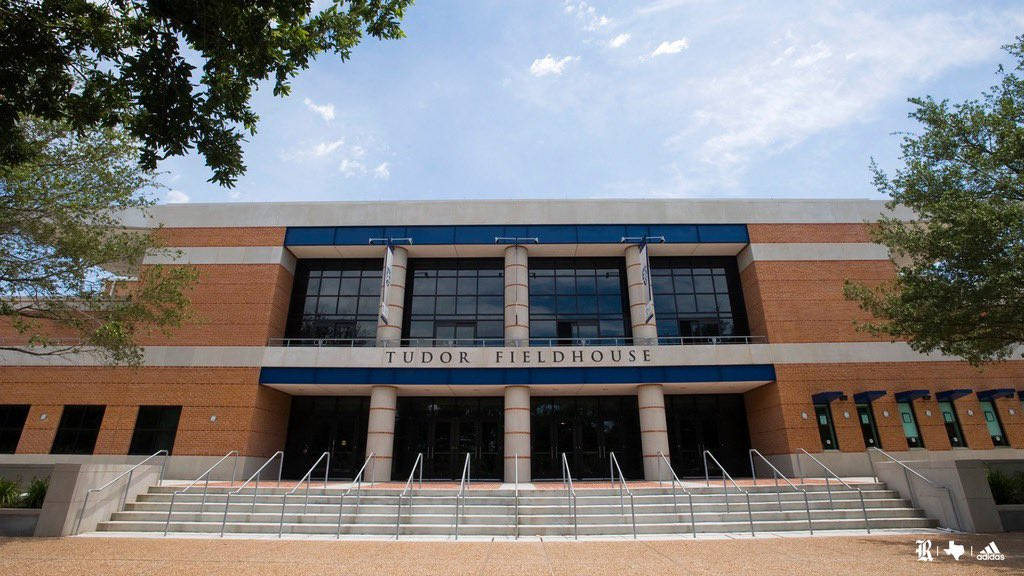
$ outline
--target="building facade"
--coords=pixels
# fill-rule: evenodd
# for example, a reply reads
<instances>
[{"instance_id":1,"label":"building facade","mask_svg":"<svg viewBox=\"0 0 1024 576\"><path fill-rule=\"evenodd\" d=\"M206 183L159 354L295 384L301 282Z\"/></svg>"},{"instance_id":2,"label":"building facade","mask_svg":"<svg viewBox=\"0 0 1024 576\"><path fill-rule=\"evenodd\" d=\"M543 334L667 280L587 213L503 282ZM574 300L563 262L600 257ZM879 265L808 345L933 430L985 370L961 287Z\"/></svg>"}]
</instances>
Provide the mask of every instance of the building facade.
<instances>
[{"instance_id":1,"label":"building facade","mask_svg":"<svg viewBox=\"0 0 1024 576\"><path fill-rule=\"evenodd\" d=\"M160 205L148 220L132 215L133 226L161 226L158 233L171 252L152 253L142 265L192 265L200 274L191 295L194 319L171 334L144 334L145 364L138 368L106 366L87 353L57 358L0 353L0 462L119 460L168 448L180 477L188 477L234 449L253 466L283 450L285 477L300 477L325 450L331 454L331 478L351 478L370 454L374 479L404 479L421 453L425 478L458 479L468 452L474 479L527 481L560 478L565 463L576 478L606 477L612 452L628 479L666 477L662 454L680 476L703 476L706 450L735 477L750 475L748 451L756 448L789 473L800 473L802 450L816 454L843 474L870 474L868 446L929 459L1021 457L1024 446L1024 361L1013 360L978 369L954 358L914 353L906 344L873 337L854 326L866 314L842 296L845 279L876 284L895 272L886 249L871 242L867 224L885 209L881 202L854 200L605 200L597 201L521 201ZM3 326L0 338L17 343L18 333Z\"/></svg>"}]
</instances>

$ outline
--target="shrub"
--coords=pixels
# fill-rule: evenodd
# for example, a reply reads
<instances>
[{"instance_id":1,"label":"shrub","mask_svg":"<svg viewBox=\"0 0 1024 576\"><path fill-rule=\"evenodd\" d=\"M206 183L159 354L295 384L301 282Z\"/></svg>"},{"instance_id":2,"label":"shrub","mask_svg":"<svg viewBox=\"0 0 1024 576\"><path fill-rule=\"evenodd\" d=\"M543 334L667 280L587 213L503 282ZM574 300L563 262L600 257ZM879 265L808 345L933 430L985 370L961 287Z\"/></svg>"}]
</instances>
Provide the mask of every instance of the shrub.
<instances>
[{"instance_id":1,"label":"shrub","mask_svg":"<svg viewBox=\"0 0 1024 576\"><path fill-rule=\"evenodd\" d=\"M29 483L26 494L24 494L21 505L26 508L41 508L46 496L48 488L48 478L33 478L33 480Z\"/></svg>"},{"instance_id":2,"label":"shrub","mask_svg":"<svg viewBox=\"0 0 1024 576\"><path fill-rule=\"evenodd\" d=\"M0 478L0 508L9 508L16 507L20 498L20 496L16 482L5 478Z\"/></svg>"},{"instance_id":3,"label":"shrub","mask_svg":"<svg viewBox=\"0 0 1024 576\"><path fill-rule=\"evenodd\" d=\"M1024 504L1024 472L1017 472L1012 474L998 470L988 468L987 473L987 478L996 504Z\"/></svg>"}]
</instances>

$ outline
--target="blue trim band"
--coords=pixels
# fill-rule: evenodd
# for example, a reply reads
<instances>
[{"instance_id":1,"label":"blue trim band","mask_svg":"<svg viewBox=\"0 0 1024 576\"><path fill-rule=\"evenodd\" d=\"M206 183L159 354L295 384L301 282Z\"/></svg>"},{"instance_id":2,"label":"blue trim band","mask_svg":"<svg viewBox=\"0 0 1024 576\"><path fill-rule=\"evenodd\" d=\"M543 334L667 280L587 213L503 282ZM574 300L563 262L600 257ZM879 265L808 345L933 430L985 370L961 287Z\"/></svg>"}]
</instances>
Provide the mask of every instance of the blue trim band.
<instances>
[{"instance_id":1,"label":"blue trim band","mask_svg":"<svg viewBox=\"0 0 1024 576\"><path fill-rule=\"evenodd\" d=\"M954 401L959 398L969 395L973 392L971 389L955 389L938 392L935 396L937 401Z\"/></svg>"},{"instance_id":2,"label":"blue trim band","mask_svg":"<svg viewBox=\"0 0 1024 576\"><path fill-rule=\"evenodd\" d=\"M854 394L853 397L855 403L870 403L877 399L886 395L888 391L880 390L876 390L872 391L867 391Z\"/></svg>"},{"instance_id":3,"label":"blue trim band","mask_svg":"<svg viewBox=\"0 0 1024 576\"><path fill-rule=\"evenodd\" d=\"M977 392L977 396L979 400L991 400L1006 397L1012 397L1016 393L1016 389L1006 388L1001 389L997 389L981 391Z\"/></svg>"},{"instance_id":4,"label":"blue trim band","mask_svg":"<svg viewBox=\"0 0 1024 576\"><path fill-rule=\"evenodd\" d=\"M604 367L530 368L319 368L267 367L261 368L260 383L268 384L417 385L516 385L531 384L542 385L575 384L727 382L771 381L775 379L774 366L769 364L756 365Z\"/></svg>"},{"instance_id":5,"label":"blue trim band","mask_svg":"<svg viewBox=\"0 0 1024 576\"><path fill-rule=\"evenodd\" d=\"M312 246L335 245L367 246L371 239L394 238L409 238L414 245L495 245L495 238L536 238L539 244L571 244L620 243L623 238L663 237L666 243L748 243L749 239L746 224L678 224L656 225L631 224L627 225L546 225L524 226L487 225L479 226L392 226L289 227L286 232L285 246Z\"/></svg>"},{"instance_id":6,"label":"blue trim band","mask_svg":"<svg viewBox=\"0 0 1024 576\"><path fill-rule=\"evenodd\" d=\"M896 402L910 402L918 398L929 399L931 396L930 391L922 389L913 390L898 392L894 395Z\"/></svg>"},{"instance_id":7,"label":"blue trim band","mask_svg":"<svg viewBox=\"0 0 1024 576\"><path fill-rule=\"evenodd\" d=\"M833 401L838 399L845 400L847 399L846 395L842 392L838 391L830 391L813 394L812 397L812 404L829 404Z\"/></svg>"}]
</instances>

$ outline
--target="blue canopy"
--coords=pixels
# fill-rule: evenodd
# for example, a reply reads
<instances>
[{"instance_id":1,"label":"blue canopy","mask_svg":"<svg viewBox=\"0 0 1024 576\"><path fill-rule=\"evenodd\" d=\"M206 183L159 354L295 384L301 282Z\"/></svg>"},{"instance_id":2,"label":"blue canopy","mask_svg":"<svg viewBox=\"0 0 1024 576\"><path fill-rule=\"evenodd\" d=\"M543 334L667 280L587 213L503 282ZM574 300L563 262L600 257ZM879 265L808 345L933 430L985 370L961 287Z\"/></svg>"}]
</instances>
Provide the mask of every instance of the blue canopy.
<instances>
[{"instance_id":1,"label":"blue canopy","mask_svg":"<svg viewBox=\"0 0 1024 576\"><path fill-rule=\"evenodd\" d=\"M939 401L953 401L957 399L968 395L974 392L970 389L955 389L951 390L947 390L936 393L936 399Z\"/></svg>"},{"instance_id":2,"label":"blue canopy","mask_svg":"<svg viewBox=\"0 0 1024 576\"><path fill-rule=\"evenodd\" d=\"M837 399L846 400L847 396L843 392L837 391L828 391L826 392L822 392L812 395L812 400L814 404L828 404Z\"/></svg>"},{"instance_id":3,"label":"blue canopy","mask_svg":"<svg viewBox=\"0 0 1024 576\"><path fill-rule=\"evenodd\" d=\"M1011 388L1004 388L1000 389L997 389L981 391L977 392L978 399L982 401L1005 397L1012 397L1017 391Z\"/></svg>"},{"instance_id":4,"label":"blue canopy","mask_svg":"<svg viewBox=\"0 0 1024 576\"><path fill-rule=\"evenodd\" d=\"M930 391L921 389L916 390L909 390L895 393L894 397L897 402L909 402L919 398L928 399L931 397Z\"/></svg>"},{"instance_id":5,"label":"blue canopy","mask_svg":"<svg viewBox=\"0 0 1024 576\"><path fill-rule=\"evenodd\" d=\"M877 399L886 395L888 391L880 390L875 390L871 391L867 391L854 394L853 396L855 403L870 403Z\"/></svg>"}]
</instances>

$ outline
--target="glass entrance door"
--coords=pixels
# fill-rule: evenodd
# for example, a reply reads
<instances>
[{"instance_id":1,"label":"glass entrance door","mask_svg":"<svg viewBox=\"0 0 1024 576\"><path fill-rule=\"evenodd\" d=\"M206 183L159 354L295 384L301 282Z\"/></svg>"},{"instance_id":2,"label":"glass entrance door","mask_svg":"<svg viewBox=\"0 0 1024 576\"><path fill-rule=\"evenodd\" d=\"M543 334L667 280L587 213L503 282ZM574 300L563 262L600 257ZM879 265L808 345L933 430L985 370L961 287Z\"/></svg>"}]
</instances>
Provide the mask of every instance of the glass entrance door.
<instances>
[{"instance_id":1,"label":"glass entrance door","mask_svg":"<svg viewBox=\"0 0 1024 576\"><path fill-rule=\"evenodd\" d=\"M323 452L328 451L331 455L329 477L333 479L350 479L357 473L365 458L369 397L344 397L294 396L292 400L282 476L286 478L298 478L304 475Z\"/></svg>"},{"instance_id":2,"label":"glass entrance door","mask_svg":"<svg viewBox=\"0 0 1024 576\"><path fill-rule=\"evenodd\" d=\"M399 397L396 419L395 452L393 478L405 479L411 470L418 454L423 453L423 478L452 480L461 478L466 452L471 454L471 474L474 479L500 479L502 475L503 441L503 400L498 398L420 397Z\"/></svg>"},{"instance_id":3,"label":"glass entrance door","mask_svg":"<svg viewBox=\"0 0 1024 576\"><path fill-rule=\"evenodd\" d=\"M531 430L532 474L535 479L556 479L562 477L562 452L566 454L571 471L575 479L609 478L609 453L614 452L627 479L643 478L638 408L636 396L600 396L596 397L536 397L531 399L532 411Z\"/></svg>"},{"instance_id":4,"label":"glass entrance door","mask_svg":"<svg viewBox=\"0 0 1024 576\"><path fill-rule=\"evenodd\" d=\"M742 394L720 394L715 395L666 395L665 400L671 464L679 477L695 477L704 475L703 451L708 449L733 477L750 475L748 453L750 447L746 415ZM721 475L718 470L709 460L709 474L713 476Z\"/></svg>"}]
</instances>

